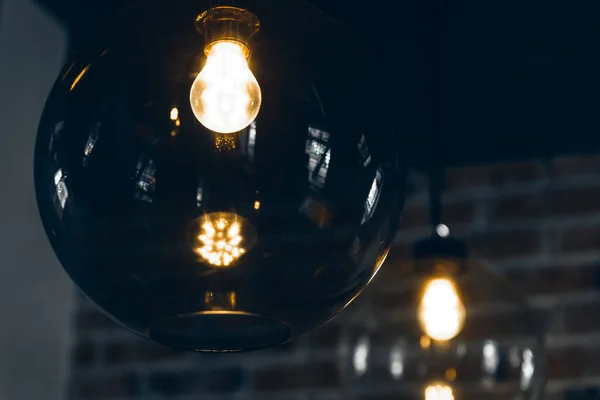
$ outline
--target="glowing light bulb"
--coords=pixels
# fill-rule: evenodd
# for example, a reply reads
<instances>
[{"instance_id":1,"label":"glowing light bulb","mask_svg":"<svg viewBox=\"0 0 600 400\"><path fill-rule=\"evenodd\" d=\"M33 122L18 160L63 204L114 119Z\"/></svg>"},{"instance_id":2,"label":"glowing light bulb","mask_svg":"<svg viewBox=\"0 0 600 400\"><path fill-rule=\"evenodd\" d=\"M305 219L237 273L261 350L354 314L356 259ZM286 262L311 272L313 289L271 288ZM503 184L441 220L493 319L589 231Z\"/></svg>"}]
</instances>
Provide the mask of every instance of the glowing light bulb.
<instances>
[{"instance_id":1,"label":"glowing light bulb","mask_svg":"<svg viewBox=\"0 0 600 400\"><path fill-rule=\"evenodd\" d=\"M452 388L446 385L438 384L428 386L425 390L425 400L454 400L454 396Z\"/></svg>"},{"instance_id":2,"label":"glowing light bulb","mask_svg":"<svg viewBox=\"0 0 600 400\"><path fill-rule=\"evenodd\" d=\"M464 325L466 314L464 306L453 282L445 278L435 279L427 283L418 311L418 316L421 327L426 334L433 339L439 341L445 341L450 340L457 336L461 331Z\"/></svg>"},{"instance_id":3,"label":"glowing light bulb","mask_svg":"<svg viewBox=\"0 0 600 400\"><path fill-rule=\"evenodd\" d=\"M179 116L179 112L177 108L172 108L170 112L170 118L173 122L174 121L178 120Z\"/></svg>"},{"instance_id":4,"label":"glowing light bulb","mask_svg":"<svg viewBox=\"0 0 600 400\"><path fill-rule=\"evenodd\" d=\"M239 42L223 40L212 44L208 51L206 64L193 83L190 93L190 101L193 112L196 117L206 128L219 133L232 133L242 130L252 123L258 114L262 100L262 96L260 86L248 66L247 60L248 48Z\"/></svg>"}]
</instances>

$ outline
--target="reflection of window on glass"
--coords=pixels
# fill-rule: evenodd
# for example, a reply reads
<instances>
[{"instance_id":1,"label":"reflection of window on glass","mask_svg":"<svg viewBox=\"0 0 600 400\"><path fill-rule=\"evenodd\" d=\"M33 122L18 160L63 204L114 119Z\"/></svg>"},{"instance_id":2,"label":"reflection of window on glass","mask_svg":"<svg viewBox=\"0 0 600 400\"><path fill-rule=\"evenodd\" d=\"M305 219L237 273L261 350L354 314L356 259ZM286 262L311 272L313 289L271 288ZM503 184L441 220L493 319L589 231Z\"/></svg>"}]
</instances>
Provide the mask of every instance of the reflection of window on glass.
<instances>
[{"instance_id":1,"label":"reflection of window on glass","mask_svg":"<svg viewBox=\"0 0 600 400\"><path fill-rule=\"evenodd\" d=\"M365 209L363 218L361 224L366 223L372 216L375 210L380 197L380 191L382 186L383 178L383 174L381 170L377 170L376 175L371 186L368 196L365 203Z\"/></svg>"},{"instance_id":2,"label":"reflection of window on glass","mask_svg":"<svg viewBox=\"0 0 600 400\"><path fill-rule=\"evenodd\" d=\"M253 121L250 125L249 129L249 133L247 147L247 152L250 159L254 159L254 151L256 139L256 134L257 130L255 121Z\"/></svg>"},{"instance_id":3,"label":"reflection of window on glass","mask_svg":"<svg viewBox=\"0 0 600 400\"><path fill-rule=\"evenodd\" d=\"M500 357L498 345L493 341L488 340L484 344L483 348L482 361L482 368L485 373L492 376L497 373L500 361Z\"/></svg>"},{"instance_id":4,"label":"reflection of window on glass","mask_svg":"<svg viewBox=\"0 0 600 400\"><path fill-rule=\"evenodd\" d=\"M82 162L84 166L87 166L88 160L95 145L98 139L100 126L100 123L97 123L96 125L91 131L86 142L86 144L84 148L84 155L83 160Z\"/></svg>"},{"instance_id":5,"label":"reflection of window on glass","mask_svg":"<svg viewBox=\"0 0 600 400\"><path fill-rule=\"evenodd\" d=\"M197 191L196 199L197 207L201 207L202 206L203 198L203 181L200 179L198 184Z\"/></svg>"},{"instance_id":6,"label":"reflection of window on glass","mask_svg":"<svg viewBox=\"0 0 600 400\"><path fill-rule=\"evenodd\" d=\"M366 139L363 134L357 148L358 146L360 161L364 167L367 167L370 163L372 158L370 154L370 151L367 144Z\"/></svg>"},{"instance_id":7,"label":"reflection of window on glass","mask_svg":"<svg viewBox=\"0 0 600 400\"><path fill-rule=\"evenodd\" d=\"M523 360L522 364L521 379L520 385L522 390L526 390L529 389L535 371L534 360L534 356L532 350L525 348L522 354Z\"/></svg>"},{"instance_id":8,"label":"reflection of window on glass","mask_svg":"<svg viewBox=\"0 0 600 400\"><path fill-rule=\"evenodd\" d=\"M309 183L319 188L323 188L328 170L331 157L331 152L328 143L330 136L328 132L309 127L309 136L307 140L305 152L309 157L308 165L309 175Z\"/></svg>"},{"instance_id":9,"label":"reflection of window on glass","mask_svg":"<svg viewBox=\"0 0 600 400\"><path fill-rule=\"evenodd\" d=\"M392 349L389 359L389 366L391 375L395 379L400 379L404 373L404 369L403 352L401 346L397 343Z\"/></svg>"},{"instance_id":10,"label":"reflection of window on glass","mask_svg":"<svg viewBox=\"0 0 600 400\"><path fill-rule=\"evenodd\" d=\"M354 350L353 358L353 362L354 370L357 376L362 376L367 372L370 347L369 339L366 337L362 337L357 344L356 348Z\"/></svg>"},{"instance_id":11,"label":"reflection of window on glass","mask_svg":"<svg viewBox=\"0 0 600 400\"><path fill-rule=\"evenodd\" d=\"M57 196L61 209L64 209L67 200L69 195L68 192L65 181L66 180L66 176L60 168L56 172L54 176L54 182L56 189Z\"/></svg>"},{"instance_id":12,"label":"reflection of window on glass","mask_svg":"<svg viewBox=\"0 0 600 400\"><path fill-rule=\"evenodd\" d=\"M64 128L64 121L59 121L56 125L50 137L49 144L49 149L52 150L55 142Z\"/></svg>"},{"instance_id":13,"label":"reflection of window on glass","mask_svg":"<svg viewBox=\"0 0 600 400\"><path fill-rule=\"evenodd\" d=\"M147 156L143 155L139 157L135 179L135 191L134 195L137 199L151 203L153 202L152 195L155 189L156 180L155 176L156 172L156 168L154 164L154 161Z\"/></svg>"}]
</instances>

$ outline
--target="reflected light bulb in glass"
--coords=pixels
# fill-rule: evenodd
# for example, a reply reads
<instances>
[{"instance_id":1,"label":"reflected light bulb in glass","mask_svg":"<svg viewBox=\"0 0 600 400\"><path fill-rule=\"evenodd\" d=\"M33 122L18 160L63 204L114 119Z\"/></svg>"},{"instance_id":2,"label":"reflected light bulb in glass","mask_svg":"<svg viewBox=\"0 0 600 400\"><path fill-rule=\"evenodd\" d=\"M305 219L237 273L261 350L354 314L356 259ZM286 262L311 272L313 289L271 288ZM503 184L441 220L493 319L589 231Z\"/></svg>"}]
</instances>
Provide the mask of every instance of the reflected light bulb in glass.
<instances>
[{"instance_id":1,"label":"reflected light bulb in glass","mask_svg":"<svg viewBox=\"0 0 600 400\"><path fill-rule=\"evenodd\" d=\"M234 41L219 41L211 45L208 51L206 64L193 83L190 93L190 102L195 117L207 128L218 133L231 133L240 131L252 123L257 116L261 105L262 97L260 86L249 68L247 60L248 49L242 44Z\"/></svg>"},{"instance_id":2,"label":"reflected light bulb in glass","mask_svg":"<svg viewBox=\"0 0 600 400\"><path fill-rule=\"evenodd\" d=\"M421 327L426 334L433 339L439 341L444 341L451 340L460 333L464 325L466 314L464 306L453 282L445 278L439 278L431 281L426 284L423 296L418 311L418 316Z\"/></svg>"},{"instance_id":3,"label":"reflected light bulb in glass","mask_svg":"<svg viewBox=\"0 0 600 400\"><path fill-rule=\"evenodd\" d=\"M236 261L243 257L253 245L256 239L256 233L253 227L247 219L233 213L218 212L206 214L192 221L191 226L191 244L196 254L200 257L200 261L209 265L215 268L226 268L235 266Z\"/></svg>"}]
</instances>

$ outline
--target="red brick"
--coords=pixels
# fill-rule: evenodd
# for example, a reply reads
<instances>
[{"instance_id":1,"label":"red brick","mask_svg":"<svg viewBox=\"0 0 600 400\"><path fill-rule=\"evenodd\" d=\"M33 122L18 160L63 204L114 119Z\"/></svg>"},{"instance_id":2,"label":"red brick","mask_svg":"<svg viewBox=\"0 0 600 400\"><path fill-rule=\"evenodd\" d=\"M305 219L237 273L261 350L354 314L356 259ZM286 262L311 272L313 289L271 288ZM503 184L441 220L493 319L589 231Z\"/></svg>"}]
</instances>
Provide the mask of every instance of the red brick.
<instances>
[{"instance_id":1,"label":"red brick","mask_svg":"<svg viewBox=\"0 0 600 400\"><path fill-rule=\"evenodd\" d=\"M475 207L473 202L453 202L444 204L443 209L443 222L450 225L457 224L463 224L472 222L475 214Z\"/></svg>"},{"instance_id":2,"label":"red brick","mask_svg":"<svg viewBox=\"0 0 600 400\"><path fill-rule=\"evenodd\" d=\"M139 395L140 391L140 385L138 377L131 373L127 373L119 376L91 379L82 378L77 383L74 391L76 399L89 400L130 397L135 397Z\"/></svg>"},{"instance_id":3,"label":"red brick","mask_svg":"<svg viewBox=\"0 0 600 400\"><path fill-rule=\"evenodd\" d=\"M578 378L582 376L584 372L585 357L584 350L579 347L568 347L549 351L547 355L547 375L548 379L553 380Z\"/></svg>"},{"instance_id":4,"label":"red brick","mask_svg":"<svg viewBox=\"0 0 600 400\"><path fill-rule=\"evenodd\" d=\"M481 165L455 168L451 168L447 171L446 178L446 185L449 190L470 187L490 186L497 187L515 183L521 183L535 180L543 177L543 169L539 163L534 161L525 161L512 163Z\"/></svg>"},{"instance_id":5,"label":"red brick","mask_svg":"<svg viewBox=\"0 0 600 400\"><path fill-rule=\"evenodd\" d=\"M410 244L403 245L395 245L389 253L381 269L371 283L369 288L366 289L371 293L371 286L380 287L380 285L385 286L387 283L408 277L412 272L412 266L411 262L412 256L412 248Z\"/></svg>"},{"instance_id":6,"label":"red brick","mask_svg":"<svg viewBox=\"0 0 600 400\"><path fill-rule=\"evenodd\" d=\"M527 220L546 217L551 217L573 215L600 212L600 187L585 187L587 188L562 189L538 193L501 198L489 201L488 206L488 217L491 222L499 222L517 220Z\"/></svg>"},{"instance_id":7,"label":"red brick","mask_svg":"<svg viewBox=\"0 0 600 400\"><path fill-rule=\"evenodd\" d=\"M581 303L576 303L568 305L564 310L565 328L567 332L571 334L578 333L600 333L600 318L597 317L600 315L600 300Z\"/></svg>"},{"instance_id":8,"label":"red brick","mask_svg":"<svg viewBox=\"0 0 600 400\"><path fill-rule=\"evenodd\" d=\"M489 182L489 172L486 167L476 166L477 167L470 166L466 167L449 168L446 173L446 186L447 190L458 189L469 187L484 186L488 186Z\"/></svg>"},{"instance_id":9,"label":"red brick","mask_svg":"<svg viewBox=\"0 0 600 400\"><path fill-rule=\"evenodd\" d=\"M523 230L519 231L495 232L486 232L475 234L468 239L468 244L471 252L474 256L479 257L497 259L504 259L514 257L532 256L540 252L541 244L541 237L538 231L530 230Z\"/></svg>"},{"instance_id":10,"label":"red brick","mask_svg":"<svg viewBox=\"0 0 600 400\"><path fill-rule=\"evenodd\" d=\"M186 353L184 351L172 349L164 346L147 341L141 340L136 341L122 342L108 345L104 352L104 357L107 363L111 365L133 363L131 362L161 361L184 358Z\"/></svg>"},{"instance_id":11,"label":"red brick","mask_svg":"<svg viewBox=\"0 0 600 400\"><path fill-rule=\"evenodd\" d=\"M169 398L173 397L206 393L232 394L241 391L248 381L248 371L236 365L231 367L220 367L203 372L195 371L191 370L175 372L163 371L151 374L149 378L149 387L152 392Z\"/></svg>"},{"instance_id":12,"label":"red brick","mask_svg":"<svg viewBox=\"0 0 600 400\"><path fill-rule=\"evenodd\" d=\"M193 394L201 392L204 378L200 372L192 371L170 372L166 371L151 374L148 381L150 391L167 398L176 397L176 396Z\"/></svg>"},{"instance_id":13,"label":"red brick","mask_svg":"<svg viewBox=\"0 0 600 400\"><path fill-rule=\"evenodd\" d=\"M528 195L523 195L512 197L494 199L489 201L487 205L487 217L489 222L502 222L526 219L540 218L549 215L548 196L541 194L532 194Z\"/></svg>"},{"instance_id":14,"label":"red brick","mask_svg":"<svg viewBox=\"0 0 600 400\"><path fill-rule=\"evenodd\" d=\"M467 317L461 336L464 340L485 340L491 338L495 338L499 339L506 338L528 338L533 339L542 332L542 323L546 315L541 311L533 311L521 310L519 311L490 314L483 316L479 316Z\"/></svg>"},{"instance_id":15,"label":"red brick","mask_svg":"<svg viewBox=\"0 0 600 400\"><path fill-rule=\"evenodd\" d=\"M344 328L341 324L334 322L326 324L310 334L309 335L309 341L311 349L335 349L339 344L341 340L342 336L344 332Z\"/></svg>"},{"instance_id":16,"label":"red brick","mask_svg":"<svg viewBox=\"0 0 600 400\"><path fill-rule=\"evenodd\" d=\"M256 391L271 392L275 392L298 389L335 388L340 386L340 372L336 362L328 363L317 363L307 366L280 366L256 370L254 378L254 386Z\"/></svg>"},{"instance_id":17,"label":"red brick","mask_svg":"<svg viewBox=\"0 0 600 400\"><path fill-rule=\"evenodd\" d=\"M421 204L412 204L405 207L402 214L402 219L399 227L400 230L418 227L426 227L428 224L428 206Z\"/></svg>"},{"instance_id":18,"label":"red brick","mask_svg":"<svg viewBox=\"0 0 600 400\"><path fill-rule=\"evenodd\" d=\"M600 250L600 225L595 225L593 226L578 226L565 230L562 234L562 238L561 249L566 252L573 252L596 251Z\"/></svg>"},{"instance_id":19,"label":"red brick","mask_svg":"<svg viewBox=\"0 0 600 400\"><path fill-rule=\"evenodd\" d=\"M88 341L82 341L84 342L77 343L72 352L72 361L75 367L80 368L89 366L93 364L95 360L96 356L96 347L92 342Z\"/></svg>"},{"instance_id":20,"label":"red brick","mask_svg":"<svg viewBox=\"0 0 600 400\"><path fill-rule=\"evenodd\" d=\"M535 180L543 177L543 169L539 162L535 161L525 161L521 162L517 162L505 164L500 164L491 167L489 183L494 186L503 186L509 184L527 182Z\"/></svg>"},{"instance_id":21,"label":"red brick","mask_svg":"<svg viewBox=\"0 0 600 400\"><path fill-rule=\"evenodd\" d=\"M397 265L405 262L411 259L412 255L412 244L408 243L406 244L398 245L394 245L391 249L385 261L384 265Z\"/></svg>"},{"instance_id":22,"label":"red brick","mask_svg":"<svg viewBox=\"0 0 600 400\"><path fill-rule=\"evenodd\" d=\"M579 155L556 158L552 160L552 172L554 176L561 177L566 177L574 175L597 174L600 172L600 156L595 154L589 155Z\"/></svg>"},{"instance_id":23,"label":"red brick","mask_svg":"<svg viewBox=\"0 0 600 400\"><path fill-rule=\"evenodd\" d=\"M565 398L562 392L555 392L553 393L546 393L543 398L545 400L565 400Z\"/></svg>"},{"instance_id":24,"label":"red brick","mask_svg":"<svg viewBox=\"0 0 600 400\"><path fill-rule=\"evenodd\" d=\"M552 193L550 197L551 205L551 213L556 216L577 215L587 213L600 212L600 186L591 187L559 190Z\"/></svg>"},{"instance_id":25,"label":"red brick","mask_svg":"<svg viewBox=\"0 0 600 400\"><path fill-rule=\"evenodd\" d=\"M400 399L405 400L422 400L424 396L413 393L403 393L400 398L397 393L394 394L373 394L364 396L360 396L360 400L396 400Z\"/></svg>"},{"instance_id":26,"label":"red brick","mask_svg":"<svg viewBox=\"0 0 600 400\"><path fill-rule=\"evenodd\" d=\"M597 266L591 265L586 265L580 266L575 265L571 266L553 267L537 268L533 269L529 268L519 268L505 272L507 279L519 289L521 293L526 293L527 295L558 294L572 293L582 291L586 291L595 288L600 272Z\"/></svg>"},{"instance_id":27,"label":"red brick","mask_svg":"<svg viewBox=\"0 0 600 400\"><path fill-rule=\"evenodd\" d=\"M472 222L474 215L474 204L471 202L451 202L443 204L443 222L449 224L462 224ZM430 223L429 218L429 208L428 204L413 204L406 207L403 212L403 218L400 225L400 230L414 228L424 228L428 227Z\"/></svg>"},{"instance_id":28,"label":"red brick","mask_svg":"<svg viewBox=\"0 0 600 400\"><path fill-rule=\"evenodd\" d=\"M417 304L419 292L421 288L417 287L411 287L401 291L388 291L378 294L374 297L372 302L375 312L391 310L398 310L405 307L410 307Z\"/></svg>"},{"instance_id":29,"label":"red brick","mask_svg":"<svg viewBox=\"0 0 600 400\"><path fill-rule=\"evenodd\" d=\"M228 368L221 368L206 372L204 378L204 384L203 386L204 392L225 394L226 393L235 393L240 391L244 386L247 380L247 373L239 367L230 367Z\"/></svg>"}]
</instances>

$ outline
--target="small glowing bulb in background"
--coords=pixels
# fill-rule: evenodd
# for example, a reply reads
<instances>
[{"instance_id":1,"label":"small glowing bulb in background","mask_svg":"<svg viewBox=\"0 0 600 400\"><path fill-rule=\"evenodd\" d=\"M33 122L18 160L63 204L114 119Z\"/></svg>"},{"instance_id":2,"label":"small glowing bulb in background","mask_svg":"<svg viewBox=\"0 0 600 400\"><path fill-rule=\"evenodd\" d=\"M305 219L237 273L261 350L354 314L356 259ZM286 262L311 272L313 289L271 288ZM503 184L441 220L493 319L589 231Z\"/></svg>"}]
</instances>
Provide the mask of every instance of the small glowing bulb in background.
<instances>
[{"instance_id":1,"label":"small glowing bulb in background","mask_svg":"<svg viewBox=\"0 0 600 400\"><path fill-rule=\"evenodd\" d=\"M255 239L255 234L254 229L246 219L232 213L211 213L203 216L196 222L192 225L200 224L199 229L195 235L194 240L195 251L205 263L206 262L212 266L226 268L232 266L234 262L243 256L253 244Z\"/></svg>"},{"instance_id":2,"label":"small glowing bulb in background","mask_svg":"<svg viewBox=\"0 0 600 400\"><path fill-rule=\"evenodd\" d=\"M434 385L428 386L425 390L425 400L454 400L454 396L452 388L446 385L437 384L439 385Z\"/></svg>"},{"instance_id":3,"label":"small glowing bulb in background","mask_svg":"<svg viewBox=\"0 0 600 400\"><path fill-rule=\"evenodd\" d=\"M233 41L222 40L211 44L208 51L206 63L191 87L190 96L190 101L193 112L197 119L207 128L218 133L231 133L239 131L250 125L258 115L262 100L261 89L256 79L249 68L247 60L248 48L243 44Z\"/></svg>"},{"instance_id":4,"label":"small glowing bulb in background","mask_svg":"<svg viewBox=\"0 0 600 400\"><path fill-rule=\"evenodd\" d=\"M170 118L173 122L174 121L178 120L179 116L179 112L177 108L172 108L170 112Z\"/></svg>"},{"instance_id":5,"label":"small glowing bulb in background","mask_svg":"<svg viewBox=\"0 0 600 400\"><path fill-rule=\"evenodd\" d=\"M426 284L423 296L418 311L418 316L421 327L428 336L437 341L445 341L450 340L457 336L461 331L464 325L466 314L464 306L453 282L445 278L439 278L430 281Z\"/></svg>"}]
</instances>

